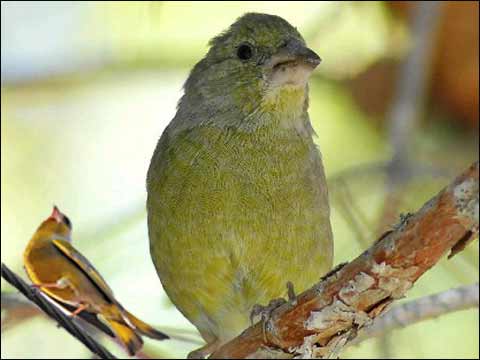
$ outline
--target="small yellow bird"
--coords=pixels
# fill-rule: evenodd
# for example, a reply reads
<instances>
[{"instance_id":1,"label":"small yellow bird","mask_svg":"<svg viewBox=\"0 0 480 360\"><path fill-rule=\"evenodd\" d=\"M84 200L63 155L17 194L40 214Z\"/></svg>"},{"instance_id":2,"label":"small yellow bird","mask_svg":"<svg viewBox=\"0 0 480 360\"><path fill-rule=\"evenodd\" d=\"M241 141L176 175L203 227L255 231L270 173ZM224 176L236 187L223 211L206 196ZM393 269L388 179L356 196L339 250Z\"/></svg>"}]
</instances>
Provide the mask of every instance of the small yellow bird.
<instances>
[{"instance_id":1,"label":"small yellow bird","mask_svg":"<svg viewBox=\"0 0 480 360\"><path fill-rule=\"evenodd\" d=\"M73 310L72 316L78 316L93 324L100 330L111 336L114 334L127 348L130 355L134 355L143 345L140 335L144 335L159 340L168 339L168 336L140 320L124 309L114 296L112 291L105 281L91 263L70 244L72 227L70 220L54 206L52 214L40 225L28 244L24 252L24 262L26 271L33 284L48 296L68 309ZM105 322L109 327L105 326Z\"/></svg>"}]
</instances>

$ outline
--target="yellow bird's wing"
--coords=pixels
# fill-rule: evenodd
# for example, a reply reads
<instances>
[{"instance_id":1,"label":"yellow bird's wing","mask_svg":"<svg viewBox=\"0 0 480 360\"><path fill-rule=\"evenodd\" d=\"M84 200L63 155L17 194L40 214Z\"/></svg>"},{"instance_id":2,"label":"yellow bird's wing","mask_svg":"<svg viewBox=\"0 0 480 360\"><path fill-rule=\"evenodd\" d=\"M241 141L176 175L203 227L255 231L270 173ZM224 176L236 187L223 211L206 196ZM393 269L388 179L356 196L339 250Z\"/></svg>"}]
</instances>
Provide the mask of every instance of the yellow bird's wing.
<instances>
[{"instance_id":1,"label":"yellow bird's wing","mask_svg":"<svg viewBox=\"0 0 480 360\"><path fill-rule=\"evenodd\" d=\"M113 292L101 275L90 262L90 261L79 252L67 241L60 239L51 240L56 249L69 260L73 262L92 283L105 297L108 300L112 303L119 312L118 314L123 318L125 318L125 311L121 305L114 297ZM83 311L77 315L82 318L110 336L115 336L114 332L106 325L94 315L91 314L87 311ZM112 322L107 320L110 326L112 326ZM128 321L125 326L130 323ZM135 335L137 339L139 337Z\"/></svg>"},{"instance_id":2,"label":"yellow bird's wing","mask_svg":"<svg viewBox=\"0 0 480 360\"><path fill-rule=\"evenodd\" d=\"M118 304L114 297L113 292L104 279L89 261L86 257L85 257L79 252L67 241L59 239L52 240L54 245L60 252L77 266L92 282L105 296L109 300L114 304Z\"/></svg>"}]
</instances>

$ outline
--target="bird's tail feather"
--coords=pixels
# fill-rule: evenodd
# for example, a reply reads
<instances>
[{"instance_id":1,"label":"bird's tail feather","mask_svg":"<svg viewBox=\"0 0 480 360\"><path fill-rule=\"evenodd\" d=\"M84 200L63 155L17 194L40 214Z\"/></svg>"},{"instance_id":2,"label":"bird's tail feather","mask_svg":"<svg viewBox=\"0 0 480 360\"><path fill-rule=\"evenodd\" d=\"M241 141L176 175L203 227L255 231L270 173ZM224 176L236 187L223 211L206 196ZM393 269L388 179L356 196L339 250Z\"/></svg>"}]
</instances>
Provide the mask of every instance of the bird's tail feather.
<instances>
[{"instance_id":1,"label":"bird's tail feather","mask_svg":"<svg viewBox=\"0 0 480 360\"><path fill-rule=\"evenodd\" d=\"M128 350L129 354L132 356L143 346L143 342L139 335L125 323L123 321L119 321L110 319L108 319L109 324L120 341L125 345Z\"/></svg>"},{"instance_id":2,"label":"bird's tail feather","mask_svg":"<svg viewBox=\"0 0 480 360\"><path fill-rule=\"evenodd\" d=\"M167 339L170 337L169 336L155 329L151 326L139 319L129 312L125 310L124 312L124 316L126 317L128 322L141 334L157 340L162 340Z\"/></svg>"}]
</instances>

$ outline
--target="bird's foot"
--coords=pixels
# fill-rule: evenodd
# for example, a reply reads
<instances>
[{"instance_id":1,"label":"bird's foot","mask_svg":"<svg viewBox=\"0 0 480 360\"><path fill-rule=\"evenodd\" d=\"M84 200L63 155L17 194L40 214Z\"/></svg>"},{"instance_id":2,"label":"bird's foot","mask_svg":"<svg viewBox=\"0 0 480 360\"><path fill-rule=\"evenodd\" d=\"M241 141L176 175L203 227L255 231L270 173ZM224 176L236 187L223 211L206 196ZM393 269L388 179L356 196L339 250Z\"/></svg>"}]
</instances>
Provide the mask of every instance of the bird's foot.
<instances>
[{"instance_id":1,"label":"bird's foot","mask_svg":"<svg viewBox=\"0 0 480 360\"><path fill-rule=\"evenodd\" d=\"M287 287L288 302L292 305L294 306L297 305L297 297L295 292L293 283L289 281L288 281L286 285Z\"/></svg>"},{"instance_id":2,"label":"bird's foot","mask_svg":"<svg viewBox=\"0 0 480 360\"><path fill-rule=\"evenodd\" d=\"M85 310L87 307L87 305L85 304L80 304L76 310L74 311L69 315L72 319L76 318L78 314Z\"/></svg>"},{"instance_id":3,"label":"bird's foot","mask_svg":"<svg viewBox=\"0 0 480 360\"><path fill-rule=\"evenodd\" d=\"M266 332L266 324L271 318L273 311L282 305L288 303L294 306L297 304L297 297L295 293L293 283L288 281L286 285L287 287L287 291L288 301L283 298L278 298L271 300L267 306L265 306L258 304L254 305L250 314L250 321L252 325L255 321L256 317L260 316L260 321L262 321L263 334L264 342L267 343Z\"/></svg>"},{"instance_id":4,"label":"bird's foot","mask_svg":"<svg viewBox=\"0 0 480 360\"><path fill-rule=\"evenodd\" d=\"M284 304L288 301L282 298L278 298L270 301L268 305L264 306L259 304L254 305L250 314L250 320L252 325L255 321L255 318L259 316L260 316L260 320L266 321L271 318L271 314L275 309Z\"/></svg>"},{"instance_id":5,"label":"bird's foot","mask_svg":"<svg viewBox=\"0 0 480 360\"><path fill-rule=\"evenodd\" d=\"M39 289L41 290L42 288L49 289L64 289L64 286L60 285L57 283L40 283L36 284L31 284L31 287L34 288Z\"/></svg>"},{"instance_id":6,"label":"bird's foot","mask_svg":"<svg viewBox=\"0 0 480 360\"><path fill-rule=\"evenodd\" d=\"M71 286L71 281L66 278L63 277L61 278L55 282L51 283L42 283L32 284L31 287L39 289L45 288L48 289L64 289L70 286Z\"/></svg>"}]
</instances>

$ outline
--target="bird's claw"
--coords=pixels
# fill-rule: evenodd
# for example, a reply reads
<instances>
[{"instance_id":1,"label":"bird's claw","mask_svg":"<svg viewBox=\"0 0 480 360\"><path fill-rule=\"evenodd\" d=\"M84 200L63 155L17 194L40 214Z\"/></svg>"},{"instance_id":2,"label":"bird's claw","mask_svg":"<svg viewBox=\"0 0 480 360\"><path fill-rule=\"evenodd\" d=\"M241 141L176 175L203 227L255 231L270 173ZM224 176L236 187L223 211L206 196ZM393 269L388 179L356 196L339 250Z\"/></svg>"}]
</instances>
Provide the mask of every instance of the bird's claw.
<instances>
[{"instance_id":1,"label":"bird's claw","mask_svg":"<svg viewBox=\"0 0 480 360\"><path fill-rule=\"evenodd\" d=\"M286 285L287 287L288 302L292 305L294 306L297 305L297 297L295 292L293 283L290 281L288 281Z\"/></svg>"},{"instance_id":2,"label":"bird's claw","mask_svg":"<svg viewBox=\"0 0 480 360\"><path fill-rule=\"evenodd\" d=\"M268 321L271 317L272 312L277 308L287 302L284 298L278 298L270 301L268 305L264 306L259 304L254 305L250 314L250 320L252 325L256 317L260 315L260 319L262 322L262 327L263 339L264 343L267 343L266 330L266 325Z\"/></svg>"},{"instance_id":3,"label":"bird's claw","mask_svg":"<svg viewBox=\"0 0 480 360\"><path fill-rule=\"evenodd\" d=\"M264 306L259 304L254 305L250 314L250 320L252 325L255 321L255 318L259 316L260 316L260 320L266 321L271 317L271 313L277 308L287 302L285 299L281 298L277 298L270 301L268 305Z\"/></svg>"},{"instance_id":4,"label":"bird's claw","mask_svg":"<svg viewBox=\"0 0 480 360\"><path fill-rule=\"evenodd\" d=\"M266 334L266 324L270 319L273 311L282 305L289 303L294 306L297 304L297 298L294 289L293 282L288 281L286 285L287 287L287 291L288 301L283 298L272 299L267 306L265 306L258 304L254 305L250 314L250 321L253 326L256 317L260 316L260 321L262 321L263 332L264 342L267 343Z\"/></svg>"}]
</instances>

